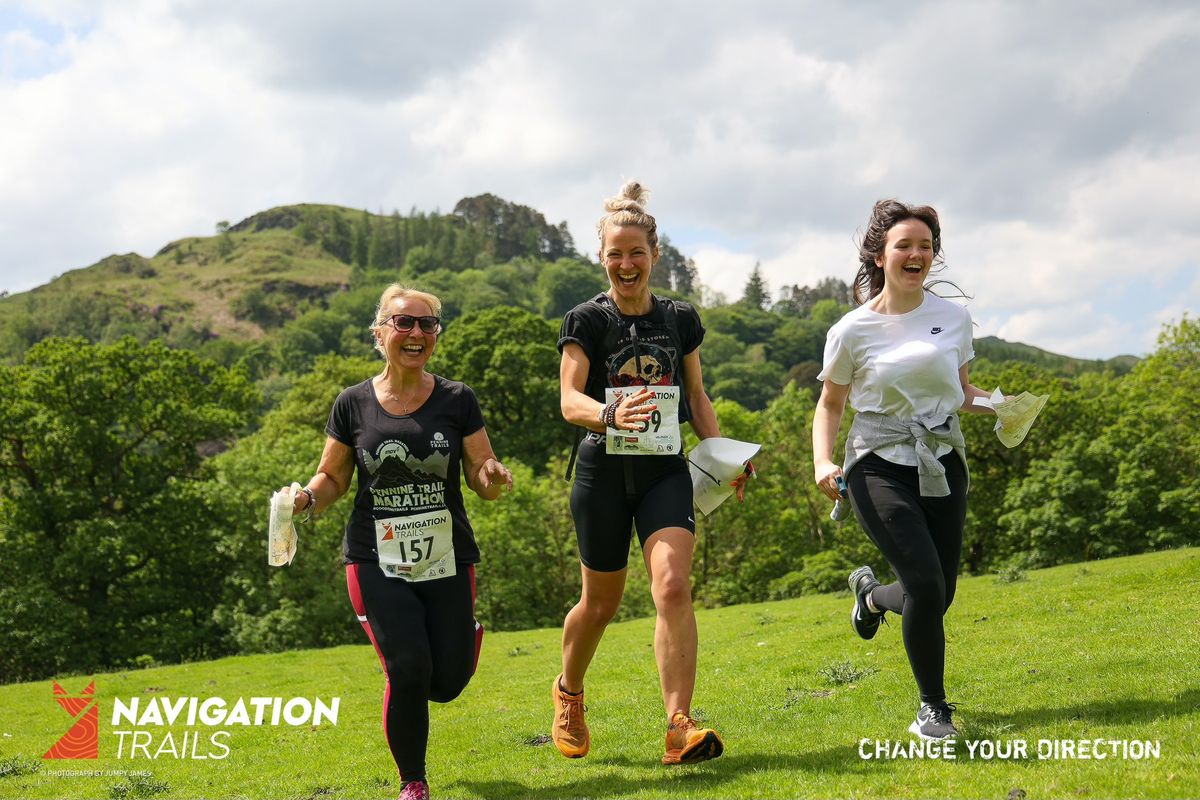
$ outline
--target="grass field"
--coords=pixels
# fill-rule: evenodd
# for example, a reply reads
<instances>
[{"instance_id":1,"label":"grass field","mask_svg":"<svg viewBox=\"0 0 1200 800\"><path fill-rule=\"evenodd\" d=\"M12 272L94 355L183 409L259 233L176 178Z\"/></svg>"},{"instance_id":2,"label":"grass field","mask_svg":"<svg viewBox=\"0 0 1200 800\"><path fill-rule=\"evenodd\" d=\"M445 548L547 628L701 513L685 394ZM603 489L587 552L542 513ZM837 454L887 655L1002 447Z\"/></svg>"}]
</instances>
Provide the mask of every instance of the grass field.
<instances>
[{"instance_id":1,"label":"grass field","mask_svg":"<svg viewBox=\"0 0 1200 800\"><path fill-rule=\"evenodd\" d=\"M871 642L859 641L849 629L849 593L700 612L701 648L696 713L723 733L727 754L705 765L660 767L664 721L651 648L653 620L638 620L611 626L587 680L593 748L587 759L567 761L541 739L550 730L549 687L560 663L558 630L487 634L478 674L459 700L433 709L429 775L435 798L561 798L1022 797L1199 797L1200 783L1200 549L1187 549L1037 571L1011 583L992 577L965 578L948 617L948 687L965 740L1027 741L1033 757L1017 760L970 758L964 740L954 760L862 760L860 739L908 742L906 728L915 711L915 690L901 643L898 620ZM99 761L39 759L71 723L53 701L50 681L0 687L0 797L387 798L398 794L397 779L379 727L382 676L373 652L367 645L208 662L94 676L101 709ZM224 760L118 758L110 721L113 697L243 696L341 697L337 726L232 727ZM1158 759L1039 759L1035 748L1038 740L1157 740ZM92 676L62 679L70 693L77 693ZM96 770L99 776L67 775L64 770Z\"/></svg>"}]
</instances>

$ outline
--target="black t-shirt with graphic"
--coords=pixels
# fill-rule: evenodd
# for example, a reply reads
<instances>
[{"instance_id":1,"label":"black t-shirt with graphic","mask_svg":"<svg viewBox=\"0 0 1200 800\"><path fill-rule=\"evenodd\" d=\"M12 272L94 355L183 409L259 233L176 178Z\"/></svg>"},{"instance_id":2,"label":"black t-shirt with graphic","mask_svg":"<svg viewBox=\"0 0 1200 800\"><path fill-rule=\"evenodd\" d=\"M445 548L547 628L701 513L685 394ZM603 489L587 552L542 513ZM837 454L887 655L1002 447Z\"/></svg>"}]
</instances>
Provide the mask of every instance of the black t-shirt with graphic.
<instances>
[{"instance_id":1,"label":"black t-shirt with graphic","mask_svg":"<svg viewBox=\"0 0 1200 800\"><path fill-rule=\"evenodd\" d=\"M476 396L466 384L434 376L434 389L424 404L409 415L393 415L382 408L370 379L341 391L333 405L325 433L354 450L358 481L353 510L345 532L343 548L345 562L378 563L375 520L448 509L452 519L455 560L460 563L476 563L481 559L464 507L460 477L463 439L485 426Z\"/></svg>"},{"instance_id":2,"label":"black t-shirt with graphic","mask_svg":"<svg viewBox=\"0 0 1200 800\"><path fill-rule=\"evenodd\" d=\"M605 295L600 300L620 317L619 334L610 350L606 347L611 323L609 316L592 301L583 302L564 316L557 345L560 354L568 342L578 344L589 359L589 376L587 382L590 396L603 404L605 387L619 388L633 385L680 386L681 398L684 394L682 377L683 358L699 347L706 333L697 311L691 304L681 301L673 301L676 308L676 337L669 334L665 312L659 299L652 296L652 309L647 315L631 316L622 314ZM680 402L680 423L688 421L688 404ZM634 338L630 330L631 325L636 326L636 347L639 358L635 358Z\"/></svg>"}]
</instances>

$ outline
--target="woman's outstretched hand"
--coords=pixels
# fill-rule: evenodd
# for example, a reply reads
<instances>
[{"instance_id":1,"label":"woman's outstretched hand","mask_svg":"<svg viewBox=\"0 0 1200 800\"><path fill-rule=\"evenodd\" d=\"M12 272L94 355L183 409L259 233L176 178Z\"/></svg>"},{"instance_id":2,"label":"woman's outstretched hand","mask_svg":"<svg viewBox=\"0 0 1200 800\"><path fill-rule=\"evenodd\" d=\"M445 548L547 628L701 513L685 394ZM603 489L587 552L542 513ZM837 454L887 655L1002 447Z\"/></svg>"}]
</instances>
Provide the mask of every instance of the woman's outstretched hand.
<instances>
[{"instance_id":1,"label":"woman's outstretched hand","mask_svg":"<svg viewBox=\"0 0 1200 800\"><path fill-rule=\"evenodd\" d=\"M494 458L488 458L481 467L478 474L479 484L483 489L488 489L499 483L505 484L507 492L511 492L513 488L513 478L511 473L501 462Z\"/></svg>"}]
</instances>

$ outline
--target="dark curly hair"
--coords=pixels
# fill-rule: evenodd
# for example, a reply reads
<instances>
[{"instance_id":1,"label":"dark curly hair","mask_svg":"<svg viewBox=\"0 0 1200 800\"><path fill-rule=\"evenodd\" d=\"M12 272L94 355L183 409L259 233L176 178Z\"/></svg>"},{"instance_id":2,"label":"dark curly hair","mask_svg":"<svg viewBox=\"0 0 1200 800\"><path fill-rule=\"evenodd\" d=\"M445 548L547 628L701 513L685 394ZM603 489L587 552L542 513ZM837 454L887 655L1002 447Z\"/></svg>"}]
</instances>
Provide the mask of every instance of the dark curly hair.
<instances>
[{"instance_id":1,"label":"dark curly hair","mask_svg":"<svg viewBox=\"0 0 1200 800\"><path fill-rule=\"evenodd\" d=\"M917 206L906 204L895 199L886 199L876 202L858 248L860 266L853 282L853 297L856 305L862 305L880 294L884 285L884 272L876 263L876 259L883 254L889 230L896 225L910 219L916 219L926 224L931 231L934 256L933 269L941 269L944 265L942 257L940 221L936 210L927 205Z\"/></svg>"}]
</instances>

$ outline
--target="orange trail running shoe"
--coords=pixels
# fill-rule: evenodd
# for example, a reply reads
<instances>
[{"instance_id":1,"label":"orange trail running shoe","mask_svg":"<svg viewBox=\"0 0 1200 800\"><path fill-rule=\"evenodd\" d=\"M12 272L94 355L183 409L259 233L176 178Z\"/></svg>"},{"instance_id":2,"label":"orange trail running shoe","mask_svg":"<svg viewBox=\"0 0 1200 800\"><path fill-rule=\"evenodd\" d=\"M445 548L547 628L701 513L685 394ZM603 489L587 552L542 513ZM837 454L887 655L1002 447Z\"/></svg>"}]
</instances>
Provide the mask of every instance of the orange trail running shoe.
<instances>
[{"instance_id":1,"label":"orange trail running shoe","mask_svg":"<svg viewBox=\"0 0 1200 800\"><path fill-rule=\"evenodd\" d=\"M555 712L552 728L552 740L562 755L568 758L581 758L588 753L590 746L590 735L585 719L584 694L572 695L561 690L561 675L554 679L552 694Z\"/></svg>"},{"instance_id":2,"label":"orange trail running shoe","mask_svg":"<svg viewBox=\"0 0 1200 800\"><path fill-rule=\"evenodd\" d=\"M662 760L663 764L695 763L715 758L723 753L723 741L714 729L698 728L694 720L680 710L673 714L666 736L666 752Z\"/></svg>"}]
</instances>

